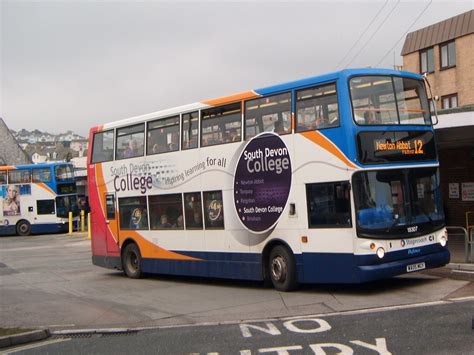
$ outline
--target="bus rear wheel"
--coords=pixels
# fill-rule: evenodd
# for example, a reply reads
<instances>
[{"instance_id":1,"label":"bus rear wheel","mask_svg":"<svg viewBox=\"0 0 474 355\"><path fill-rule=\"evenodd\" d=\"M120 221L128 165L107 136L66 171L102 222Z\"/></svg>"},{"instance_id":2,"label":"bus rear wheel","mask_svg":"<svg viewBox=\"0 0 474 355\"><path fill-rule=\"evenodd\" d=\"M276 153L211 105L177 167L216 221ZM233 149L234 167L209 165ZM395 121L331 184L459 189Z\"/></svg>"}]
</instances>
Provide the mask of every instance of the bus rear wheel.
<instances>
[{"instance_id":1,"label":"bus rear wheel","mask_svg":"<svg viewBox=\"0 0 474 355\"><path fill-rule=\"evenodd\" d=\"M135 243L131 243L126 246L122 254L122 266L125 274L130 278L136 279L140 278L142 273L141 268L141 262L142 260L140 251L138 247Z\"/></svg>"},{"instance_id":2,"label":"bus rear wheel","mask_svg":"<svg viewBox=\"0 0 474 355\"><path fill-rule=\"evenodd\" d=\"M290 250L282 245L278 245L271 250L269 261L269 275L275 289L286 292L297 288L296 271L295 257Z\"/></svg>"},{"instance_id":3,"label":"bus rear wheel","mask_svg":"<svg viewBox=\"0 0 474 355\"><path fill-rule=\"evenodd\" d=\"M25 220L22 220L18 222L16 226L16 231L19 236L29 236L31 233L31 226L29 222Z\"/></svg>"}]
</instances>

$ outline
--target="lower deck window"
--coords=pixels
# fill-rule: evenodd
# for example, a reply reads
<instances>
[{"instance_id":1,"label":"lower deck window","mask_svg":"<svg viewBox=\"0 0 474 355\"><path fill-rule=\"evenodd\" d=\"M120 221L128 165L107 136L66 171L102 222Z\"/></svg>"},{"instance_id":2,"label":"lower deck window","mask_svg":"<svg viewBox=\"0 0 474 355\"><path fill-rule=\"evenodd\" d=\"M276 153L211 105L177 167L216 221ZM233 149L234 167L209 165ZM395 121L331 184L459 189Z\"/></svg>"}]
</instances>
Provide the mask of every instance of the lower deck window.
<instances>
[{"instance_id":1,"label":"lower deck window","mask_svg":"<svg viewBox=\"0 0 474 355\"><path fill-rule=\"evenodd\" d=\"M224 229L224 215L222 195L222 191L213 191L209 192L203 192L204 204L205 221L205 225L206 229Z\"/></svg>"},{"instance_id":2,"label":"lower deck window","mask_svg":"<svg viewBox=\"0 0 474 355\"><path fill-rule=\"evenodd\" d=\"M37 214L39 215L43 215L54 214L55 212L55 201L53 200L38 200L37 203Z\"/></svg>"},{"instance_id":3,"label":"lower deck window","mask_svg":"<svg viewBox=\"0 0 474 355\"><path fill-rule=\"evenodd\" d=\"M306 185L307 198L308 220L309 228L351 227L350 196L349 182L332 182L330 183L319 183Z\"/></svg>"},{"instance_id":4,"label":"lower deck window","mask_svg":"<svg viewBox=\"0 0 474 355\"><path fill-rule=\"evenodd\" d=\"M146 197L130 197L128 198L119 198L120 229L148 229L148 221L147 210Z\"/></svg>"},{"instance_id":5,"label":"lower deck window","mask_svg":"<svg viewBox=\"0 0 474 355\"><path fill-rule=\"evenodd\" d=\"M184 229L184 223L182 209L182 194L169 194L167 195L161 195L149 196L150 216L150 221L151 229Z\"/></svg>"}]
</instances>

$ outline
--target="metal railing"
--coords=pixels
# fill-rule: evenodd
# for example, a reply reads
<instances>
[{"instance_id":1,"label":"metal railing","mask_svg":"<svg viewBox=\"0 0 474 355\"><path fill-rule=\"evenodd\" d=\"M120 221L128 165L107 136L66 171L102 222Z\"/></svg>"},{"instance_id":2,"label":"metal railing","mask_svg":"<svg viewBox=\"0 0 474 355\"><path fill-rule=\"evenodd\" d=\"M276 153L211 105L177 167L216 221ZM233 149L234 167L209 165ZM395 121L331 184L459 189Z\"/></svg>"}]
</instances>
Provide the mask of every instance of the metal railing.
<instances>
[{"instance_id":1,"label":"metal railing","mask_svg":"<svg viewBox=\"0 0 474 355\"><path fill-rule=\"evenodd\" d=\"M454 241L453 237L463 237L464 241L464 262L469 263L469 262L474 263L474 235L474 230L472 227L469 234L467 229L461 226L447 226L448 234L448 240L451 245ZM453 253L452 249L449 251Z\"/></svg>"}]
</instances>

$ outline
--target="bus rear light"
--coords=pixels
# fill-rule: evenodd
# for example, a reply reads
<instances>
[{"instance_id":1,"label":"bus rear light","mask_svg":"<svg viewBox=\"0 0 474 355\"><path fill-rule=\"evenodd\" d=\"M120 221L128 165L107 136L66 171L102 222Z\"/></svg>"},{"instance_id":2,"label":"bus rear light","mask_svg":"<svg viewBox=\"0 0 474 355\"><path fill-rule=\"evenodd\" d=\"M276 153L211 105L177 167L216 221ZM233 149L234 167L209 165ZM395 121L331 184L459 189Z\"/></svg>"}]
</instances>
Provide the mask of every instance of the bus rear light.
<instances>
[{"instance_id":1,"label":"bus rear light","mask_svg":"<svg viewBox=\"0 0 474 355\"><path fill-rule=\"evenodd\" d=\"M379 247L376 252L378 257L381 259L385 256L385 249L383 247Z\"/></svg>"}]
</instances>

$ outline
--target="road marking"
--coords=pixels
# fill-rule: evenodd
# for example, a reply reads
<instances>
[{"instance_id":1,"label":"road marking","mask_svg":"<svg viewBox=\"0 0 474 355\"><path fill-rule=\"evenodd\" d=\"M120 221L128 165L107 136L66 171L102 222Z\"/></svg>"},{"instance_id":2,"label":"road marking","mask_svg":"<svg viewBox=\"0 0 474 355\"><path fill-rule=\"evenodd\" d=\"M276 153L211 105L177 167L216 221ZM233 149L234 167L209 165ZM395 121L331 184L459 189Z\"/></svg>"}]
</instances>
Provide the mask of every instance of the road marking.
<instances>
[{"instance_id":1,"label":"road marking","mask_svg":"<svg viewBox=\"0 0 474 355\"><path fill-rule=\"evenodd\" d=\"M46 341L41 342L23 346L16 347L8 350L4 352L0 352L0 354L12 354L21 351L33 349L53 344L58 343L69 341L71 340L71 338L68 338L64 339L57 339Z\"/></svg>"},{"instance_id":2,"label":"road marking","mask_svg":"<svg viewBox=\"0 0 474 355\"><path fill-rule=\"evenodd\" d=\"M474 271L462 270L452 270L453 273L457 273L470 274L474 274Z\"/></svg>"},{"instance_id":3,"label":"road marking","mask_svg":"<svg viewBox=\"0 0 474 355\"><path fill-rule=\"evenodd\" d=\"M456 302L461 301L465 301L474 300L474 296L468 296L464 297L461 297L448 299L451 301Z\"/></svg>"}]
</instances>

